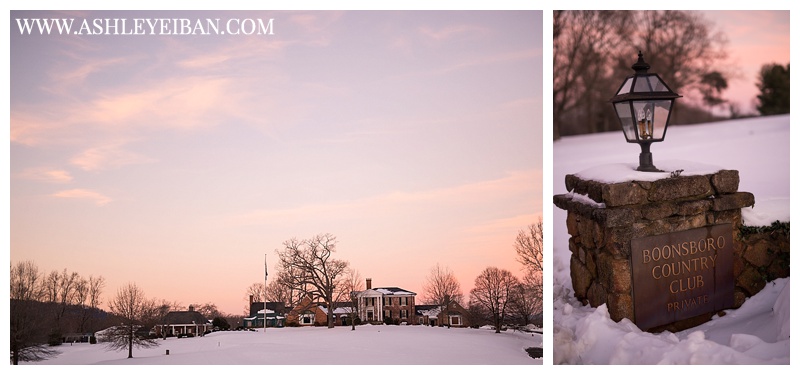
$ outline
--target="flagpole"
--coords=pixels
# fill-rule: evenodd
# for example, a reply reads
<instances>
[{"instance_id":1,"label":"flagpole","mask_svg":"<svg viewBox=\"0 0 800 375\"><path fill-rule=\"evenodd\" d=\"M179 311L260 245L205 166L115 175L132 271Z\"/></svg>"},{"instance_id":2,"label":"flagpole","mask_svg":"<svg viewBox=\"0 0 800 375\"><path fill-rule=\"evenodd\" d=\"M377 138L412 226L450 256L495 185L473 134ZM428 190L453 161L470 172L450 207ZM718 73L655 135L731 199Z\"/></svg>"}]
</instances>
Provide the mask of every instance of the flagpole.
<instances>
[{"instance_id":1,"label":"flagpole","mask_svg":"<svg viewBox=\"0 0 800 375\"><path fill-rule=\"evenodd\" d=\"M267 275L269 274L267 271L267 254L264 254L264 333L267 333Z\"/></svg>"}]
</instances>

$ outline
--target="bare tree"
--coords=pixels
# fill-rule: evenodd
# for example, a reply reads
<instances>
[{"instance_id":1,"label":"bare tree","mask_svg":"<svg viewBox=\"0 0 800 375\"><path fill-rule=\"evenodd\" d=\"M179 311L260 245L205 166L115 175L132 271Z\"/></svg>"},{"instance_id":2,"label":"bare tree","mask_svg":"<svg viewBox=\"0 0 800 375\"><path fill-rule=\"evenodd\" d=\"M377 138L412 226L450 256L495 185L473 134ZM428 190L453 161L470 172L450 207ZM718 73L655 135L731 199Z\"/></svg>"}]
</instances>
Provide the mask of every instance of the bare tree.
<instances>
[{"instance_id":1,"label":"bare tree","mask_svg":"<svg viewBox=\"0 0 800 375\"><path fill-rule=\"evenodd\" d=\"M424 300L426 304L434 304L444 306L447 301L454 301L460 304L463 302L463 294L461 290L460 284L454 274L449 268L442 266L437 263L431 270L423 286Z\"/></svg>"},{"instance_id":2,"label":"bare tree","mask_svg":"<svg viewBox=\"0 0 800 375\"><path fill-rule=\"evenodd\" d=\"M554 12L553 29L553 101L554 139L559 139L568 121L567 114L580 108L582 119L574 115L569 119L575 122L579 122L590 131L597 131L597 119L602 117L596 115L598 99L596 88L606 84L610 66L618 48L625 42L630 32L630 12L622 11L601 11L597 10L567 11L558 10Z\"/></svg>"},{"instance_id":3,"label":"bare tree","mask_svg":"<svg viewBox=\"0 0 800 375\"><path fill-rule=\"evenodd\" d=\"M10 274L10 345L11 361L13 365L17 365L21 361L39 361L52 357L58 353L46 345L46 334L42 322L45 318L38 301L41 297L41 287L40 282L42 278L37 266L31 261L22 261L11 267Z\"/></svg>"},{"instance_id":4,"label":"bare tree","mask_svg":"<svg viewBox=\"0 0 800 375\"><path fill-rule=\"evenodd\" d=\"M540 217L537 223L528 225L528 227L519 231L515 241L514 246L518 256L518 260L523 266L527 270L540 273L543 269L543 227L542 220Z\"/></svg>"},{"instance_id":5,"label":"bare tree","mask_svg":"<svg viewBox=\"0 0 800 375\"><path fill-rule=\"evenodd\" d=\"M348 265L348 262L331 258L336 249L336 237L330 234L320 234L306 240L298 240L293 238L284 242L284 249L276 251L280 259L279 268L279 276L284 278L294 291L298 291L309 297L312 301L321 300L328 304L328 328L334 328L333 313L333 303L338 299L344 279L343 275Z\"/></svg>"},{"instance_id":6,"label":"bare tree","mask_svg":"<svg viewBox=\"0 0 800 375\"><path fill-rule=\"evenodd\" d=\"M254 302L283 302L287 307L296 305L300 301L301 297L298 292L293 290L281 276L283 275L279 274L273 278L266 287L263 282L256 282L248 286L244 297L248 304L244 308L244 315L248 316L250 313L250 298L252 297Z\"/></svg>"},{"instance_id":7,"label":"bare tree","mask_svg":"<svg viewBox=\"0 0 800 375\"><path fill-rule=\"evenodd\" d=\"M54 270L47 275L43 281L42 288L42 292L43 302L57 303L58 299L58 295L60 280L60 274Z\"/></svg>"},{"instance_id":8,"label":"bare tree","mask_svg":"<svg viewBox=\"0 0 800 375\"><path fill-rule=\"evenodd\" d=\"M625 77L632 74L631 66L638 51L642 51L653 72L657 72L673 90L687 98L675 104L671 123L685 123L696 121L691 113L697 113L702 102L703 77L716 71L724 81L737 74L726 63L726 41L723 34L714 30L714 25L702 17L700 13L689 11L626 11L569 10L554 12L553 27L553 96L554 140L564 135L615 130L620 128L612 107L608 102ZM688 107L690 102L694 102L698 110L679 110ZM717 94L715 100L723 100ZM701 121L706 121L707 117L703 115Z\"/></svg>"},{"instance_id":9,"label":"bare tree","mask_svg":"<svg viewBox=\"0 0 800 375\"><path fill-rule=\"evenodd\" d=\"M59 353L47 344L47 334L45 327L41 324L48 319L41 309L40 303L32 300L21 300L11 299L10 304L10 345L11 361L13 365L17 365L21 361L40 361L54 356Z\"/></svg>"},{"instance_id":10,"label":"bare tree","mask_svg":"<svg viewBox=\"0 0 800 375\"><path fill-rule=\"evenodd\" d=\"M245 315L249 315L251 306L250 305L250 301L268 301L270 297L268 295L267 290L263 282L256 282L248 286L244 297L247 302L247 304L244 308ZM271 282L275 282L274 280Z\"/></svg>"},{"instance_id":11,"label":"bare tree","mask_svg":"<svg viewBox=\"0 0 800 375\"><path fill-rule=\"evenodd\" d=\"M518 256L517 260L523 265L525 275L517 293L513 307L516 312L523 315L523 321L526 326L529 322L530 316L542 310L543 288L543 228L541 217L536 223L531 224L523 230L520 230L516 238L514 246Z\"/></svg>"},{"instance_id":12,"label":"bare tree","mask_svg":"<svg viewBox=\"0 0 800 375\"><path fill-rule=\"evenodd\" d=\"M364 290L363 278L357 270L350 268L348 268L345 274L345 281L343 285L343 294L350 303L350 310L349 314L351 322L351 330L355 330L356 323L356 319L359 315L358 298L358 292Z\"/></svg>"},{"instance_id":13,"label":"bare tree","mask_svg":"<svg viewBox=\"0 0 800 375\"><path fill-rule=\"evenodd\" d=\"M103 276L96 276L90 275L88 282L88 302L89 308L93 311L98 309L101 301L100 297L105 286L105 280ZM87 323L90 330L94 330L93 324L91 316Z\"/></svg>"},{"instance_id":14,"label":"bare tree","mask_svg":"<svg viewBox=\"0 0 800 375\"><path fill-rule=\"evenodd\" d=\"M89 281L81 277L80 276L75 285L75 294L74 303L80 307L81 311L78 324L78 332L86 332L85 328L91 315L91 311L87 303L89 295Z\"/></svg>"},{"instance_id":15,"label":"bare tree","mask_svg":"<svg viewBox=\"0 0 800 375\"><path fill-rule=\"evenodd\" d=\"M290 281L285 275L279 274L268 284L266 292L267 301L273 301L284 302L285 306L294 306L298 304L303 297L299 291L293 289L290 283Z\"/></svg>"},{"instance_id":16,"label":"bare tree","mask_svg":"<svg viewBox=\"0 0 800 375\"><path fill-rule=\"evenodd\" d=\"M80 277L77 272L68 272L67 269L63 269L62 274L58 277L57 296L58 307L55 310L55 330L52 335L60 335L63 333L64 325L62 321L68 309L72 306L75 301L76 293L76 287Z\"/></svg>"},{"instance_id":17,"label":"bare tree","mask_svg":"<svg viewBox=\"0 0 800 375\"><path fill-rule=\"evenodd\" d=\"M461 306L463 301L463 294L461 290L460 284L454 274L449 268L441 266L437 263L435 267L432 268L430 273L427 277L423 289L425 303L438 305L442 308L445 316L448 316L448 308L451 301L456 302Z\"/></svg>"},{"instance_id":18,"label":"bare tree","mask_svg":"<svg viewBox=\"0 0 800 375\"><path fill-rule=\"evenodd\" d=\"M209 302L209 303L200 304L198 303L192 304L195 311L199 312L208 319L212 319L216 317L221 317L223 314L220 312L215 304Z\"/></svg>"},{"instance_id":19,"label":"bare tree","mask_svg":"<svg viewBox=\"0 0 800 375\"><path fill-rule=\"evenodd\" d=\"M639 49L650 53L646 59L653 70L657 72L674 91L693 89L697 88L704 76L719 68L719 62L727 58L726 46L728 41L721 32L715 31L712 24L698 12L669 10L657 11L638 11L635 20L637 25L641 25L637 33ZM716 71L723 80L727 73Z\"/></svg>"},{"instance_id":20,"label":"bare tree","mask_svg":"<svg viewBox=\"0 0 800 375\"><path fill-rule=\"evenodd\" d=\"M44 280L43 289L44 302L52 303L51 313L53 314L54 322L52 326L51 334L54 339L62 336L62 319L69 307L73 304L75 297L75 290L76 284L80 277L76 272L68 272L66 268L60 273L57 271L51 271Z\"/></svg>"},{"instance_id":21,"label":"bare tree","mask_svg":"<svg viewBox=\"0 0 800 375\"><path fill-rule=\"evenodd\" d=\"M22 261L11 267L10 276L10 299L33 301L40 301L43 292L41 283L42 276L34 262L30 261Z\"/></svg>"},{"instance_id":22,"label":"bare tree","mask_svg":"<svg viewBox=\"0 0 800 375\"><path fill-rule=\"evenodd\" d=\"M537 284L522 282L514 288L512 297L510 303L509 308L513 315L519 318L522 324L526 326L531 323L532 316L542 311L542 293L541 284Z\"/></svg>"},{"instance_id":23,"label":"bare tree","mask_svg":"<svg viewBox=\"0 0 800 375\"><path fill-rule=\"evenodd\" d=\"M727 79L720 73L716 71L713 71L708 73L704 74L700 82L700 92L702 93L703 101L709 108L709 117L713 116L713 108L725 104L728 100L721 98L722 91L726 90L728 87Z\"/></svg>"},{"instance_id":24,"label":"bare tree","mask_svg":"<svg viewBox=\"0 0 800 375\"><path fill-rule=\"evenodd\" d=\"M152 320L154 313L157 309L155 303L145 298L144 292L133 283L129 283L118 290L116 295L109 303L109 307L112 313L120 317L122 320L121 324L112 328L109 335L107 345L114 350L128 350L128 358L132 358L133 347L150 347L157 346L158 342L154 339L149 337L135 334L145 321Z\"/></svg>"},{"instance_id":25,"label":"bare tree","mask_svg":"<svg viewBox=\"0 0 800 375\"><path fill-rule=\"evenodd\" d=\"M475 286L470 293L470 305L474 304L488 312L491 316L497 333L499 333L506 317L506 313L513 299L515 289L519 285L519 281L511 272L493 267L488 267L475 279Z\"/></svg>"}]
</instances>

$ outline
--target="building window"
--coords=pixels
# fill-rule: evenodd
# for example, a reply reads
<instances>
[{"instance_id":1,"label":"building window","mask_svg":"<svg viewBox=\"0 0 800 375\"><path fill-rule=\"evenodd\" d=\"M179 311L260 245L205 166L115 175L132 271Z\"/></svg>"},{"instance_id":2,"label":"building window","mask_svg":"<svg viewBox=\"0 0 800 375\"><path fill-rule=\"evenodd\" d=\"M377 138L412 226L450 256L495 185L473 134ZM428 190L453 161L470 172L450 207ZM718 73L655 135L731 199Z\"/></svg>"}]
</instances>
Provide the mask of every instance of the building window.
<instances>
[{"instance_id":1,"label":"building window","mask_svg":"<svg viewBox=\"0 0 800 375\"><path fill-rule=\"evenodd\" d=\"M402 297L401 302L402 307L407 305L407 297Z\"/></svg>"},{"instance_id":2,"label":"building window","mask_svg":"<svg viewBox=\"0 0 800 375\"><path fill-rule=\"evenodd\" d=\"M310 325L314 323L314 314L309 311L305 311L307 312L304 312L301 318L301 324L306 325Z\"/></svg>"},{"instance_id":3,"label":"building window","mask_svg":"<svg viewBox=\"0 0 800 375\"><path fill-rule=\"evenodd\" d=\"M450 325L453 326L460 326L461 324L461 317L459 316L450 316Z\"/></svg>"}]
</instances>

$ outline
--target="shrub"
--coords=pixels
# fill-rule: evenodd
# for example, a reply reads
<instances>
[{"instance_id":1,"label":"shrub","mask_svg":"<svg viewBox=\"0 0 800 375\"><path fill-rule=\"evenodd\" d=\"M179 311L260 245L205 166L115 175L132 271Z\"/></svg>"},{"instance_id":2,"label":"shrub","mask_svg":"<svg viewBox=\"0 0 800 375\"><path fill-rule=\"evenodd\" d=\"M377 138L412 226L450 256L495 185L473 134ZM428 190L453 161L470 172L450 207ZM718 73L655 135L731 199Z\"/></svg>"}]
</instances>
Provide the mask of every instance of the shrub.
<instances>
[{"instance_id":1,"label":"shrub","mask_svg":"<svg viewBox=\"0 0 800 375\"><path fill-rule=\"evenodd\" d=\"M60 332L53 332L48 335L48 345L51 346L58 346L62 344L63 340L62 336Z\"/></svg>"}]
</instances>

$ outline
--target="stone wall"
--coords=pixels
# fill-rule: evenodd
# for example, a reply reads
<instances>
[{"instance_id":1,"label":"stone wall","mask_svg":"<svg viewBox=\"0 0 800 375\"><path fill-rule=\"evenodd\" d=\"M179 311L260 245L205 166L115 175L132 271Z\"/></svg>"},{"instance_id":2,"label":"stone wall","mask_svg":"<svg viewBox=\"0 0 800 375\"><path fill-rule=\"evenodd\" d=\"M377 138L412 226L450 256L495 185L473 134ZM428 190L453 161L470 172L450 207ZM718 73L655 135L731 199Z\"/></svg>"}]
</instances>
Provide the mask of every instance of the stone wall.
<instances>
[{"instance_id":1,"label":"stone wall","mask_svg":"<svg viewBox=\"0 0 800 375\"><path fill-rule=\"evenodd\" d=\"M754 295L764 288L767 282L780 278L789 277L789 260L790 256L789 237L789 223L774 222L771 226L759 227L741 227L738 234L742 244L741 251L734 260L734 274L737 280L737 301L740 305L744 298Z\"/></svg>"},{"instance_id":2,"label":"stone wall","mask_svg":"<svg viewBox=\"0 0 800 375\"><path fill-rule=\"evenodd\" d=\"M765 277L767 270L772 275L788 274L788 231L784 242L777 240L774 232L737 235L742 227L741 208L754 205L755 199L751 193L738 192L739 176L736 170L724 170L708 175L671 177L651 182L639 181L608 183L582 179L575 175L565 176L566 188L572 193L554 196L554 205L568 211L567 226L571 256L570 266L573 288L578 299L595 307L606 303L612 319L616 321L626 318L634 321L634 304L632 291L631 240L720 224L731 224L734 229L734 251L735 307L741 306L745 299L763 288L770 276ZM709 315L684 324L661 328L673 330L699 324L709 319Z\"/></svg>"}]
</instances>

